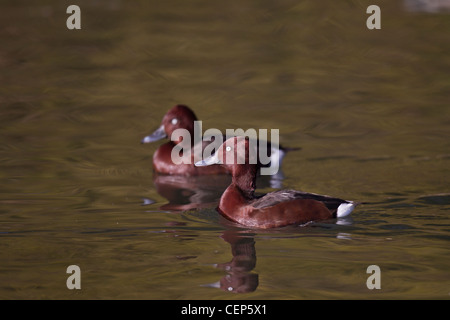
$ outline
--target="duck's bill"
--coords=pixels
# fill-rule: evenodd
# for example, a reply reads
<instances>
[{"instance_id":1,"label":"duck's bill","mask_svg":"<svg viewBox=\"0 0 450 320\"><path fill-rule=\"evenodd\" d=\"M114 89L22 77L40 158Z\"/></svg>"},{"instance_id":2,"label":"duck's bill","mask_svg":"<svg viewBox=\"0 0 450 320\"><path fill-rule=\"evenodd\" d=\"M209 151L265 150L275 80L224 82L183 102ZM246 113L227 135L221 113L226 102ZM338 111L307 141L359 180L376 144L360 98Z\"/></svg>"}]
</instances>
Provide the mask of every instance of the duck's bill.
<instances>
[{"instance_id":1,"label":"duck's bill","mask_svg":"<svg viewBox=\"0 0 450 320\"><path fill-rule=\"evenodd\" d=\"M158 129L153 132L152 134L145 137L141 140L141 143L149 143L157 141L168 137L166 133L163 125L161 125Z\"/></svg>"},{"instance_id":2,"label":"duck's bill","mask_svg":"<svg viewBox=\"0 0 450 320\"><path fill-rule=\"evenodd\" d=\"M215 164L219 164L220 162L216 154L213 155L208 157L202 160L195 163L195 166L199 167L202 166L207 166Z\"/></svg>"},{"instance_id":3,"label":"duck's bill","mask_svg":"<svg viewBox=\"0 0 450 320\"><path fill-rule=\"evenodd\" d=\"M200 285L204 287L215 288L219 288L221 287L220 282L221 281L217 281L217 282L206 284Z\"/></svg>"}]
</instances>

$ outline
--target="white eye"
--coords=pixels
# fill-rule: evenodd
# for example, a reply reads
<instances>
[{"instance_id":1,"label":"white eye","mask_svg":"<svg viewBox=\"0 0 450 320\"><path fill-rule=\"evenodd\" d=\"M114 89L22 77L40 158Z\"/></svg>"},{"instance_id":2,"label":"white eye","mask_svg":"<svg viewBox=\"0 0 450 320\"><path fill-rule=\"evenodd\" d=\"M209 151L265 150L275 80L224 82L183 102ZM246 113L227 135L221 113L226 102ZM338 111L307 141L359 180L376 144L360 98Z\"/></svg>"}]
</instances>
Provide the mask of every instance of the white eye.
<instances>
[{"instance_id":1,"label":"white eye","mask_svg":"<svg viewBox=\"0 0 450 320\"><path fill-rule=\"evenodd\" d=\"M178 123L178 119L177 118L173 118L171 121L172 125L176 125Z\"/></svg>"},{"instance_id":2,"label":"white eye","mask_svg":"<svg viewBox=\"0 0 450 320\"><path fill-rule=\"evenodd\" d=\"M227 152L231 150L231 147L229 146L227 146L226 149Z\"/></svg>"}]
</instances>

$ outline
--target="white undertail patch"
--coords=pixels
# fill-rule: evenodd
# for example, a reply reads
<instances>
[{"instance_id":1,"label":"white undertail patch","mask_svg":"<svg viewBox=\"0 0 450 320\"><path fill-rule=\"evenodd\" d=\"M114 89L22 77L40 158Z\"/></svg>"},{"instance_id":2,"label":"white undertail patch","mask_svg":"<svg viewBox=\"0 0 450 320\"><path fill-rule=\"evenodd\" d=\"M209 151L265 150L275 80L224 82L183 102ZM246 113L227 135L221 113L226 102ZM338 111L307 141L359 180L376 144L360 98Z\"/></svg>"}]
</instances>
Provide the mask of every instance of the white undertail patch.
<instances>
[{"instance_id":1,"label":"white undertail patch","mask_svg":"<svg viewBox=\"0 0 450 320\"><path fill-rule=\"evenodd\" d=\"M355 208L355 204L352 202L347 202L349 203L344 203L340 204L337 210L337 217L340 218L348 216L353 210Z\"/></svg>"}]
</instances>

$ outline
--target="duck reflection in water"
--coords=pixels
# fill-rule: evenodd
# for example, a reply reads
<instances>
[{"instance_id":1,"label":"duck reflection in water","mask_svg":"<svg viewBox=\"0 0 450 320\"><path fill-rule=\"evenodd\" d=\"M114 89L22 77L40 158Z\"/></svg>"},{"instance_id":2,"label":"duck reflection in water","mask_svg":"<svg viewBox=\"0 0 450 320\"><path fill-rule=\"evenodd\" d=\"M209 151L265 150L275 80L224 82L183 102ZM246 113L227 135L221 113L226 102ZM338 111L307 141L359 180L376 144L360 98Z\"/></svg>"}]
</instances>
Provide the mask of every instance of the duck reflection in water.
<instances>
[{"instance_id":1,"label":"duck reflection in water","mask_svg":"<svg viewBox=\"0 0 450 320\"><path fill-rule=\"evenodd\" d=\"M221 269L228 273L219 280L220 281L210 284L204 286L218 288L228 292L239 293L246 293L255 291L258 286L259 282L258 274L251 272L256 266L256 255L254 235L252 234L241 233L235 230L225 230L222 235L221 238L231 245L232 258L231 262L216 264L215 267Z\"/></svg>"},{"instance_id":2,"label":"duck reflection in water","mask_svg":"<svg viewBox=\"0 0 450 320\"><path fill-rule=\"evenodd\" d=\"M228 175L194 176L160 175L155 173L153 179L156 190L159 194L170 202L159 207L161 210L178 211L182 211L194 209L208 208L216 206L222 194L231 181L231 177Z\"/></svg>"},{"instance_id":3,"label":"duck reflection in water","mask_svg":"<svg viewBox=\"0 0 450 320\"><path fill-rule=\"evenodd\" d=\"M153 180L156 190L159 194L170 202L159 207L161 210L180 211L195 209L211 208L217 206L223 193L231 183L231 176L227 174L202 176L161 175L154 172ZM275 176L260 176L258 181L261 188L282 188L282 173L281 171ZM143 205L153 204L155 201L151 199L143 198Z\"/></svg>"}]
</instances>

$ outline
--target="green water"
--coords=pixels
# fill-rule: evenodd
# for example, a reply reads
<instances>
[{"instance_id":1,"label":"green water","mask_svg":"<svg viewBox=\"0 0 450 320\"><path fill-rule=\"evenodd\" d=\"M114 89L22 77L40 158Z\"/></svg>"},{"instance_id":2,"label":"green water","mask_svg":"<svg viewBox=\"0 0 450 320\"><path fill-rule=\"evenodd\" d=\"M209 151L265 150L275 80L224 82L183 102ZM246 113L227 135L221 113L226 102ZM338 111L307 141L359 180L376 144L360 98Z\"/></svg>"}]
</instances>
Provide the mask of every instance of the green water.
<instances>
[{"instance_id":1,"label":"green water","mask_svg":"<svg viewBox=\"0 0 450 320\"><path fill-rule=\"evenodd\" d=\"M403 1L376 1L381 9L381 30L366 29L368 1L109 1L76 1L81 9L81 30L66 29L66 8L72 2L47 0L34 3L27 1L2 1L0 13L0 253L0 299L449 299L450 117L450 13L407 11ZM151 169L153 153L160 144L140 145L140 139L158 127L165 112L176 103L189 104L203 122L203 128L280 129L280 143L303 150L289 153L284 161L282 186L364 202L352 214L350 219L265 231L243 229L220 218L214 208L228 179L155 179ZM68 265L78 265L81 270L81 290L69 290L66 285ZM368 265L379 265L381 272L381 289L369 290L366 285ZM260 192L273 190L266 179L257 181ZM239 281L246 293L228 292ZM222 291L210 284L229 281Z\"/></svg>"}]
</instances>

